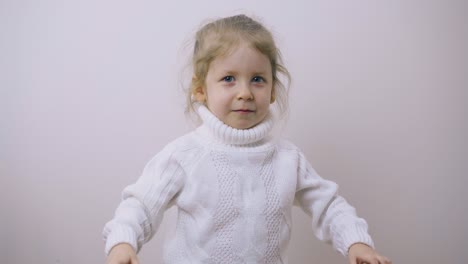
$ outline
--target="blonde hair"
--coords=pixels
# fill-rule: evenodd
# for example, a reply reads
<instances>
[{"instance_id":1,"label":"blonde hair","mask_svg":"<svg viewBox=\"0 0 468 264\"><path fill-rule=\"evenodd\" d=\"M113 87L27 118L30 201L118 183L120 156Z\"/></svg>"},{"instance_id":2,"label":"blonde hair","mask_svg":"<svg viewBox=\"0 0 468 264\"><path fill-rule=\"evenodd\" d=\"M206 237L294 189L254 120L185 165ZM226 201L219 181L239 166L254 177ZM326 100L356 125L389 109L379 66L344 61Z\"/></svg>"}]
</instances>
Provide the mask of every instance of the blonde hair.
<instances>
[{"instance_id":1,"label":"blonde hair","mask_svg":"<svg viewBox=\"0 0 468 264\"><path fill-rule=\"evenodd\" d=\"M187 107L186 112L190 113L194 112L194 104L196 101L193 96L197 88L204 87L210 64L213 60L219 56L225 56L243 41L247 42L258 51L268 57L271 64L273 83L272 98L280 116L285 116L288 111L288 92L291 79L290 75L287 69L283 66L280 52L275 43L272 34L262 24L247 16L242 14L216 20L201 27L197 32L195 36L195 43L192 58L193 76L189 90L187 94ZM288 86L287 89L279 77L280 73L286 78Z\"/></svg>"}]
</instances>

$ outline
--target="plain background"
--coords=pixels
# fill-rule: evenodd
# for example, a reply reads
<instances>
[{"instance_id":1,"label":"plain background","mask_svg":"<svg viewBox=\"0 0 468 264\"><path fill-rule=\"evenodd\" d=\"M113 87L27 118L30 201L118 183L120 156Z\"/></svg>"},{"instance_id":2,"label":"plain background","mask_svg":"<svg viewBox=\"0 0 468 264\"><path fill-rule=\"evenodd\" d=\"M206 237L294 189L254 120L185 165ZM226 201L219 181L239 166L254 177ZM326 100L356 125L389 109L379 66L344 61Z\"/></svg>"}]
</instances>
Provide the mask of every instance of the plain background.
<instances>
[{"instance_id":1,"label":"plain background","mask_svg":"<svg viewBox=\"0 0 468 264\"><path fill-rule=\"evenodd\" d=\"M11 264L38 263L104 263L102 228L113 215L123 188L137 179L147 161L169 142L194 128L184 115L184 96L180 87L181 71L187 62L187 42L203 21L244 12L258 16L274 34L293 78L290 95L290 115L284 135L302 149L319 174L340 184L340 191L368 222L378 250L392 259L394 263L468 263L467 148L468 29L467 1L362 0L358 1L122 1L0 0L0 206L0 262ZM293 237L289 248L290 263L348 263L329 246L313 236L307 216L297 208L294 212ZM140 252L141 263L161 263L161 248L175 220L175 210L170 209L158 233Z\"/></svg>"}]
</instances>

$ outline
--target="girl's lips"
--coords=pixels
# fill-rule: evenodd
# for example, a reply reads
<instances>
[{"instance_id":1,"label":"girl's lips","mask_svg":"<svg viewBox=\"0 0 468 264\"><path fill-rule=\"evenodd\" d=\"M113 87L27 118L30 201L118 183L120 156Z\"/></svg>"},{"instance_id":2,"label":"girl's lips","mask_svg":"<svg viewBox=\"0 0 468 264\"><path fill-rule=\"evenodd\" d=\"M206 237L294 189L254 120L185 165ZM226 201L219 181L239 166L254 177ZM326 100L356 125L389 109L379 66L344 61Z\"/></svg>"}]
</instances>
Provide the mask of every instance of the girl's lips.
<instances>
[{"instance_id":1,"label":"girl's lips","mask_svg":"<svg viewBox=\"0 0 468 264\"><path fill-rule=\"evenodd\" d=\"M235 112L246 113L255 112L253 110L245 109L239 109L237 110L232 110Z\"/></svg>"}]
</instances>

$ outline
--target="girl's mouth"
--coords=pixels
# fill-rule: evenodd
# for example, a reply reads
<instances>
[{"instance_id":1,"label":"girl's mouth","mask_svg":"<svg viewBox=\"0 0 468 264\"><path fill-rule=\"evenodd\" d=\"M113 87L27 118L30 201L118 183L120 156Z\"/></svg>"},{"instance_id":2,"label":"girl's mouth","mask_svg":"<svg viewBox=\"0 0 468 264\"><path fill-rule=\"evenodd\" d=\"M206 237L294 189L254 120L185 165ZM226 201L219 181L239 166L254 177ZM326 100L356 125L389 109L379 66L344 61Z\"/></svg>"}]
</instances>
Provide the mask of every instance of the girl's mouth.
<instances>
[{"instance_id":1,"label":"girl's mouth","mask_svg":"<svg viewBox=\"0 0 468 264\"><path fill-rule=\"evenodd\" d=\"M245 109L240 109L236 110L232 110L235 112L242 113L250 113L255 112L253 110Z\"/></svg>"}]
</instances>

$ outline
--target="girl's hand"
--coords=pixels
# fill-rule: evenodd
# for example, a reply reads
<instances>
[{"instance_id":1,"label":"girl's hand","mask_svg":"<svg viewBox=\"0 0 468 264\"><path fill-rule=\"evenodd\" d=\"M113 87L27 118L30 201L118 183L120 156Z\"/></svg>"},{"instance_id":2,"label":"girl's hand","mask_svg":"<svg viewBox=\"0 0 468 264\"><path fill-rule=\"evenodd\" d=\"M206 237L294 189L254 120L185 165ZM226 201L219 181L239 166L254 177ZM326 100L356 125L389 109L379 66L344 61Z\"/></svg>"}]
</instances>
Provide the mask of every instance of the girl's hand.
<instances>
[{"instance_id":1,"label":"girl's hand","mask_svg":"<svg viewBox=\"0 0 468 264\"><path fill-rule=\"evenodd\" d=\"M106 264L139 264L138 259L135 251L131 245L126 243L120 243L122 244L118 244L112 248L106 260Z\"/></svg>"},{"instance_id":2,"label":"girl's hand","mask_svg":"<svg viewBox=\"0 0 468 264\"><path fill-rule=\"evenodd\" d=\"M359 243L355 243L349 248L348 255L348 259L350 264L391 264L392 262L387 258L379 254L373 249L367 245L365 244Z\"/></svg>"}]
</instances>

